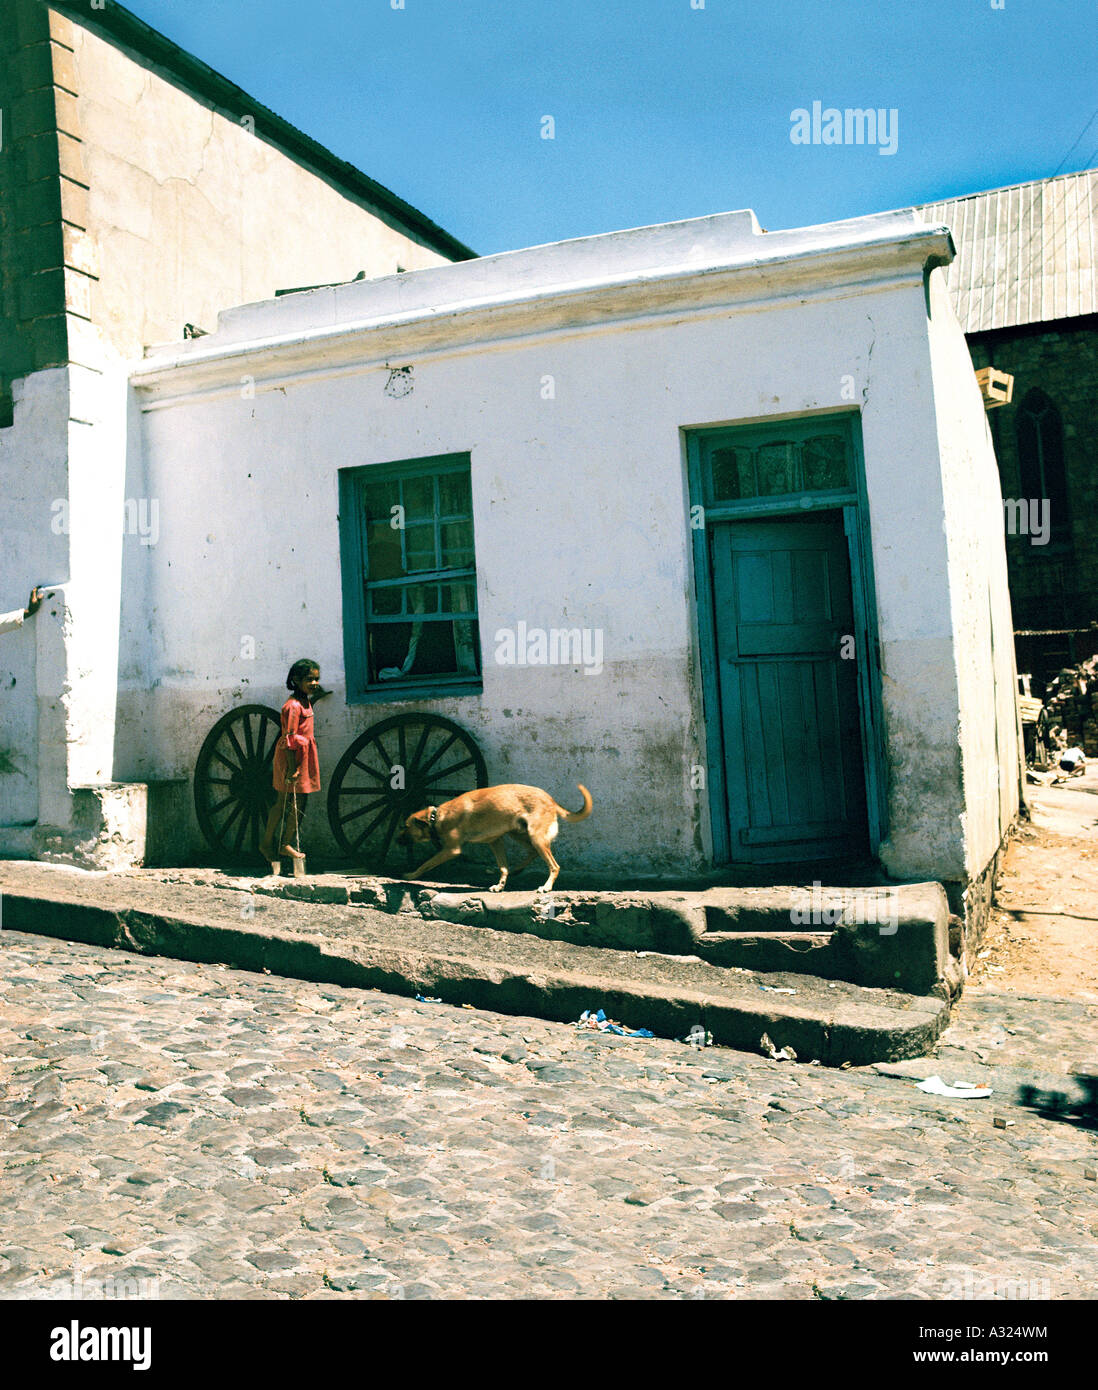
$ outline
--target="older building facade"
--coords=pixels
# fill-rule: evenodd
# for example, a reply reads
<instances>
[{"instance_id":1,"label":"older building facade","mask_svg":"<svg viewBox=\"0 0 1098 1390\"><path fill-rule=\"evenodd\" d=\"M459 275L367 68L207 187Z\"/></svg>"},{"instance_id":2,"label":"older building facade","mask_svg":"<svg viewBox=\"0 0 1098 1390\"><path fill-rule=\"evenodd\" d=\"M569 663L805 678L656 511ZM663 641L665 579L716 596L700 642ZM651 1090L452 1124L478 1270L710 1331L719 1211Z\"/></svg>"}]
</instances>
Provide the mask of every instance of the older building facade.
<instances>
[{"instance_id":1,"label":"older building facade","mask_svg":"<svg viewBox=\"0 0 1098 1390\"><path fill-rule=\"evenodd\" d=\"M1088 170L928 205L920 210L928 219L949 224L958 246L958 258L944 274L976 368L993 367L1014 377L1013 400L989 412L1005 503L1004 520L1019 669L1032 672L1038 682L1098 650L1098 540L1093 521L1098 512L1098 170Z\"/></svg>"},{"instance_id":2,"label":"older building facade","mask_svg":"<svg viewBox=\"0 0 1098 1390\"><path fill-rule=\"evenodd\" d=\"M402 200L342 162L116 4L98 8L81 3L6 0L0 36L2 220L0 224L0 456L5 502L1 611L16 608L34 583L52 585L72 623L65 631L55 602L0 646L0 853L25 853L74 840L72 789L111 782L122 530L153 544L158 504L140 478L127 480L121 467L129 431L127 371L149 345L203 332L226 307L290 287L442 264L474 254Z\"/></svg>"}]
</instances>

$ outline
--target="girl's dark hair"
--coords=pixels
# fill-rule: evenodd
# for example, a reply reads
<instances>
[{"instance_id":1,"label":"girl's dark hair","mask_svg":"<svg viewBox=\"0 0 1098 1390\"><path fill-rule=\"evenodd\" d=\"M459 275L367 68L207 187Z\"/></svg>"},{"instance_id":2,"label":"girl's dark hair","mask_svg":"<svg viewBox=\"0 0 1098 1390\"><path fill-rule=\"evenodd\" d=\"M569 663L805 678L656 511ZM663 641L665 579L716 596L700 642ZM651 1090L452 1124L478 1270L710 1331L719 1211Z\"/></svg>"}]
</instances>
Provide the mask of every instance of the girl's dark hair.
<instances>
[{"instance_id":1,"label":"girl's dark hair","mask_svg":"<svg viewBox=\"0 0 1098 1390\"><path fill-rule=\"evenodd\" d=\"M288 673L286 680L286 688L291 691L295 690L299 681L303 679L312 670L319 672L319 664L315 661L307 659L300 659L293 664Z\"/></svg>"}]
</instances>

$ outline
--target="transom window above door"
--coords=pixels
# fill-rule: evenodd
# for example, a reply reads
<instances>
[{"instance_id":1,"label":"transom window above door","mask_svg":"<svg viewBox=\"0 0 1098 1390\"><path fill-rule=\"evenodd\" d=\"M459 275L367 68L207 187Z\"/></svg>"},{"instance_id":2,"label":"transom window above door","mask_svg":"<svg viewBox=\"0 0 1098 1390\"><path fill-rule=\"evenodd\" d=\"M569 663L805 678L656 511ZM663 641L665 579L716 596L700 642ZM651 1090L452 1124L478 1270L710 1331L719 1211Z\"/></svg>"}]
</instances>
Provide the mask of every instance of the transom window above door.
<instances>
[{"instance_id":1,"label":"transom window above door","mask_svg":"<svg viewBox=\"0 0 1098 1390\"><path fill-rule=\"evenodd\" d=\"M831 421L791 422L789 426L750 427L707 431L698 435L706 500L710 504L769 504L781 499L826 497L830 500L845 497L857 490L848 425L842 417Z\"/></svg>"}]
</instances>

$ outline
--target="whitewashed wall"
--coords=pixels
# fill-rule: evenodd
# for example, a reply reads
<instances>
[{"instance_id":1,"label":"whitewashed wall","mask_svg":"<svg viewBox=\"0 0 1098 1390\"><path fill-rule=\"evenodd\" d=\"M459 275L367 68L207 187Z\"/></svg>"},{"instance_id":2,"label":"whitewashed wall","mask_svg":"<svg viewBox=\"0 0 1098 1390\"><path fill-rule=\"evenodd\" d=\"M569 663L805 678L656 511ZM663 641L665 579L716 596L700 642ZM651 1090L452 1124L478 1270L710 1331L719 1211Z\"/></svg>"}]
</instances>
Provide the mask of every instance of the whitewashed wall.
<instances>
[{"instance_id":1,"label":"whitewashed wall","mask_svg":"<svg viewBox=\"0 0 1098 1390\"><path fill-rule=\"evenodd\" d=\"M957 673L941 467L921 274L855 287L793 295L773 289L773 303L732 306L492 340L421 352L406 347L402 324L368 312L382 294L343 292L346 318L363 321L356 364L318 352L307 367L279 376L265 347L241 344L209 393L152 367L138 382L146 407L139 466L160 503L161 542L127 558L117 776L188 775L205 734L218 715L245 699L280 704L285 667L300 654L315 656L335 697L317 708L317 727L324 775L356 733L377 719L415 705L346 706L343 681L337 487L338 468L456 451L471 453L484 692L428 704L469 728L485 749L490 778L542 784L568 805L581 779L595 796L595 816L562 835L562 863L594 869L683 870L704 865L710 846L706 794L689 789L689 769L705 761L682 430L850 407L850 378L862 410L889 749L904 759L889 783L889 864L898 874L959 879L965 867ZM604 673L494 666L494 635L521 620L533 625L598 628L604 632ZM238 312L228 336L238 338L241 314L256 339L273 340L308 321L309 305L291 302ZM385 396L386 363L414 366L415 391L399 400ZM226 383L252 370L260 377L253 400ZM424 273L434 278L493 274L474 264ZM990 536L972 562L992 571L999 562ZM969 395L956 408L982 429L980 400ZM909 776L917 765L928 773L913 796ZM248 635L258 642L254 661L239 655ZM542 399L546 377L553 378L555 399Z\"/></svg>"},{"instance_id":2,"label":"whitewashed wall","mask_svg":"<svg viewBox=\"0 0 1098 1390\"><path fill-rule=\"evenodd\" d=\"M943 481L946 499L944 532L948 549L963 779L965 868L971 877L981 873L1000 845L1004 826L1014 820L1019 810L1020 766L1013 629L1007 577L1001 483L988 424L966 344L959 331L952 305L940 275L932 282L930 342Z\"/></svg>"},{"instance_id":3,"label":"whitewashed wall","mask_svg":"<svg viewBox=\"0 0 1098 1390\"><path fill-rule=\"evenodd\" d=\"M15 383L14 425L0 431L0 474L3 478L4 515L0 527L3 555L0 571L0 611L7 612L25 606L31 586L67 576L67 538L52 528L51 500L66 495L67 424L69 412L69 383L67 370L60 368L33 374ZM38 637L43 620L41 612L18 630L0 638L0 854L23 854L30 850L29 825L37 819L39 778Z\"/></svg>"}]
</instances>

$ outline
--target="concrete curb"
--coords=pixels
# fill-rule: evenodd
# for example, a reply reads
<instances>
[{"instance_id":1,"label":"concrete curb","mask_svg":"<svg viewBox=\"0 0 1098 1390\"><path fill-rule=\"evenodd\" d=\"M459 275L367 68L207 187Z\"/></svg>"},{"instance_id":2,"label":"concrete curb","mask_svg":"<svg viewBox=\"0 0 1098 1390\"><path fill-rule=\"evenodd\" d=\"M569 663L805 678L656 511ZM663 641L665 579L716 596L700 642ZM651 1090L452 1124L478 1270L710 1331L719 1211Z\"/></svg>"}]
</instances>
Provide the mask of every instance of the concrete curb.
<instances>
[{"instance_id":1,"label":"concrete curb","mask_svg":"<svg viewBox=\"0 0 1098 1390\"><path fill-rule=\"evenodd\" d=\"M134 880L132 876L86 875L40 865L0 863L4 928L139 952L404 995L421 993L454 1004L572 1023L587 1008L600 1008L630 1027L646 1027L663 1037L681 1037L700 1022L718 1043L758 1053L763 1032L779 1047L793 1046L799 1058L831 1064L893 1061L926 1054L949 1018L947 1001L797 974L764 975L716 966L697 958L590 946L336 903L298 902L259 892Z\"/></svg>"},{"instance_id":2,"label":"concrete curb","mask_svg":"<svg viewBox=\"0 0 1098 1390\"><path fill-rule=\"evenodd\" d=\"M924 883L854 889L835 887L710 888L696 891L561 891L546 900L531 892L456 891L435 885L333 873L310 875L307 879L236 877L213 870L133 870L126 878L240 890L305 902L368 906L387 913L417 913L425 919L526 934L577 945L698 957L716 965L759 971L789 970L876 988L891 988L917 994L935 992L950 998L959 991L950 970L948 901L940 883Z\"/></svg>"}]
</instances>

